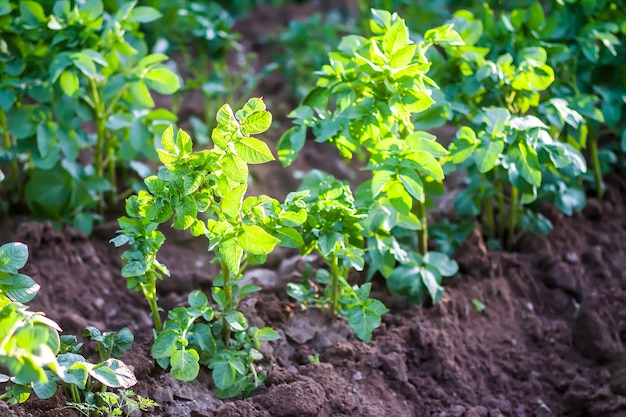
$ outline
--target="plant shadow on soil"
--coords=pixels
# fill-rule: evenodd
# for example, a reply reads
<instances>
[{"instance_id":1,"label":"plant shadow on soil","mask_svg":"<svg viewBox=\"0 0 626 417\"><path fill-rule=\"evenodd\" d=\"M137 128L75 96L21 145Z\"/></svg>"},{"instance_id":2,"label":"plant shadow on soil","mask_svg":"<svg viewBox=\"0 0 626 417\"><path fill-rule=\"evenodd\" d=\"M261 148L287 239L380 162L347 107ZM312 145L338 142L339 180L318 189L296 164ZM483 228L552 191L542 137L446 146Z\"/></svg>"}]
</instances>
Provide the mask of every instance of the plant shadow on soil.
<instances>
[{"instance_id":1,"label":"plant shadow on soil","mask_svg":"<svg viewBox=\"0 0 626 417\"><path fill-rule=\"evenodd\" d=\"M108 331L127 326L135 333L136 345L122 359L133 367L140 383L132 389L157 401L161 406L144 415L211 417L327 417L438 416L442 417L547 416L595 417L626 416L626 358L622 350L626 332L626 188L622 175L610 174L606 198L601 202L590 197L586 210L569 218L549 209L544 213L556 227L548 238L524 236L514 253L488 251L479 232L472 233L455 255L461 269L460 277L447 280L444 300L430 308L409 307L401 300L392 298L379 281L373 294L391 308L370 344L359 342L345 325L316 310L301 311L285 293L286 282L297 280L303 264L295 252L280 251L271 256L265 268L250 272L245 278L261 284L264 290L245 299L242 308L253 325L270 325L282 335L281 342L263 347L269 374L266 383L250 399L229 401L215 399L208 374L203 371L196 382L179 383L155 365L149 354L152 328L148 307L140 294L129 291L120 275L121 250L108 243L118 227L114 219L97 227L90 239L72 230L56 231L50 225L31 222L18 216L3 220L0 229L1 242L18 241L28 244L31 256L24 270L42 286L31 306L57 321L66 333L80 334L88 324ZM197 242L184 232L169 231L160 257L172 272L172 277L159 282L160 306L165 310L183 304L189 291L197 288L209 293L212 277L218 272L206 253L206 242ZM77 416L77 412L63 407L65 400L60 394L48 401L32 399L19 407L0 403L0 416L41 417ZM309 147L298 170L311 166L337 173L337 159L325 157L325 147ZM278 163L259 175L261 191L280 195L295 188L290 181L268 184L263 178L286 178ZM471 301L480 300L486 308L479 313ZM319 354L320 364L312 364L308 356Z\"/></svg>"}]
</instances>

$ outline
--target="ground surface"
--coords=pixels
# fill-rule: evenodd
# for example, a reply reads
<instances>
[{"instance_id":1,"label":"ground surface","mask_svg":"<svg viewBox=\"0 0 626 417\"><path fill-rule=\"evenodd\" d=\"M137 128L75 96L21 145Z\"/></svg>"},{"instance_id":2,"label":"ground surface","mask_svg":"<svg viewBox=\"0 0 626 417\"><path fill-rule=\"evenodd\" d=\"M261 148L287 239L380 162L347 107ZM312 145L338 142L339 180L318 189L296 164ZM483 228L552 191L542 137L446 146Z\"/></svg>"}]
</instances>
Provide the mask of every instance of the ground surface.
<instances>
[{"instance_id":1,"label":"ground surface","mask_svg":"<svg viewBox=\"0 0 626 417\"><path fill-rule=\"evenodd\" d=\"M460 277L447 280L444 301L431 308L408 307L403 300L391 298L377 280L375 295L391 308L370 344L359 342L343 322L334 322L321 311L298 309L285 293L286 282L298 280L303 263L295 253L284 251L273 254L264 269L251 272L246 278L259 282L265 289L244 301L243 307L252 324L273 326L283 338L264 352L273 363L266 384L250 399L223 402L214 398L207 373L190 385L175 381L154 364L149 354L152 325L144 298L127 290L119 272L121 250L108 243L118 229L114 218L99 226L89 239L72 230L58 231L17 216L1 220L0 242L19 241L28 244L32 255L24 271L42 286L31 306L56 320L67 333L80 334L87 324L111 331L128 325L135 334L137 343L123 359L133 365L139 381L134 390L161 403L151 416L235 417L361 417L448 416L452 417L537 416L561 416L584 417L626 416L626 358L622 352L626 334L626 186L623 173L608 177L609 189L603 202L590 198L586 210L569 218L549 210L544 212L556 226L549 238L524 236L513 253L489 252L478 231L472 234L455 255L461 270ZM160 305L165 311L184 302L189 291L198 288L208 293L215 270L209 262L205 242L197 242L184 233L170 231L160 259L172 270L172 277L160 283ZM48 401L31 400L24 405L11 407L0 403L0 415L44 417L75 416L75 411L62 408L65 400L60 396ZM276 163L256 172L259 191L280 196L298 186ZM336 173L342 169L327 148L310 146L296 168L318 167ZM472 299L482 300L486 308L480 314L473 306ZM320 363L312 365L307 357L319 353Z\"/></svg>"}]
</instances>

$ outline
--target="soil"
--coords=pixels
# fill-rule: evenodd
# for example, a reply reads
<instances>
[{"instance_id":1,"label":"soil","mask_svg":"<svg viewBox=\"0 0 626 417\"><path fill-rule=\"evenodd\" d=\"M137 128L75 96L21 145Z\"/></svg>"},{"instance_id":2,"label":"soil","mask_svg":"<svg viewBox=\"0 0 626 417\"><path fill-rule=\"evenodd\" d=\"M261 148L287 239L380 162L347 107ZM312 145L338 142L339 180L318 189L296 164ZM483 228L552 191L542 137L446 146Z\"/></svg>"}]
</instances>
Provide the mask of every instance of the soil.
<instances>
[{"instance_id":1,"label":"soil","mask_svg":"<svg viewBox=\"0 0 626 417\"><path fill-rule=\"evenodd\" d=\"M286 282L298 280L304 262L294 251L281 250L271 256L264 268L250 271L244 278L260 284L264 290L245 299L241 307L254 325L270 325L282 335L281 341L264 347L268 380L251 398L222 401L213 396L209 375L203 371L194 383L177 382L155 364L149 355L152 326L148 307L141 295L127 290L121 274L121 250L108 243L118 227L114 218L96 227L91 238L72 230L55 231L49 224L33 223L25 217L13 216L0 222L0 242L19 241L28 244L31 256L23 272L32 276L42 287L30 306L57 321L66 333L80 334L88 324L108 331L127 326L135 333L136 344L122 359L133 367L139 381L133 390L161 404L145 416L242 417L403 417L408 416L475 417L517 416L626 417L626 210L626 189L623 172L607 176L608 190L603 201L590 198L584 211L568 218L549 208L543 212L556 226L548 237L523 236L512 253L488 250L480 232L474 231L455 255L461 275L447 281L443 301L429 308L413 307L387 293L381 280L375 279L375 295L391 309L369 345L356 339L346 325L317 310L301 310L285 293ZM215 271L203 242L198 242L185 233L169 230L160 257L172 272L172 277L159 283L160 306L165 310L184 304L188 292L196 288L208 293ZM77 412L63 407L65 400L60 394L48 401L32 399L17 407L0 403L1 416L38 417L78 416ZM275 163L255 172L259 191L279 197L296 188L298 184ZM341 175L340 163L329 148L309 144L296 169L320 168ZM259 14L282 24L307 9L260 10ZM477 312L472 300L481 300L485 311ZM273 103L284 94L276 89ZM308 359L318 353L320 363Z\"/></svg>"}]
</instances>

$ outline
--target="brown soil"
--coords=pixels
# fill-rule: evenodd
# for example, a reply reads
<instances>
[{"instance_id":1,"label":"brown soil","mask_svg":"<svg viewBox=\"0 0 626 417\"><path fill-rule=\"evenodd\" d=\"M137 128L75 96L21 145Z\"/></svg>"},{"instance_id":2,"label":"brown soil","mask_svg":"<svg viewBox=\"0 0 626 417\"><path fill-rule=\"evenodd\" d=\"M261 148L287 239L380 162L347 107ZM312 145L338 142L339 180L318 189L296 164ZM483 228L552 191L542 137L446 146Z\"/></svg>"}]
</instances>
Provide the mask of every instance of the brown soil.
<instances>
[{"instance_id":1,"label":"brown soil","mask_svg":"<svg viewBox=\"0 0 626 417\"><path fill-rule=\"evenodd\" d=\"M128 291L120 274L121 250L108 243L118 229L114 219L97 227L90 239L72 230L56 231L50 225L34 223L17 216L0 223L0 243L17 240L28 244L31 255L25 271L42 286L31 306L57 321L66 333L80 334L87 324L111 331L128 325L136 336L136 344L123 360L133 366L139 381L134 390L161 403L149 416L238 417L402 417L409 416L474 417L517 416L626 417L626 359L623 343L626 338L626 188L619 174L610 175L607 196L602 202L591 198L585 211L568 218L548 209L545 213L556 226L549 238L524 236L514 253L488 251L479 232L473 233L455 255L461 269L460 277L447 280L445 298L432 308L408 307L403 300L391 298L380 281L374 294L391 309L369 345L356 340L344 322L334 321L321 311L298 309L285 293L285 283L298 279L302 262L295 253L283 250L271 256L266 268L250 272L246 278L262 283L264 290L244 300L242 308L254 325L270 325L281 334L282 340L264 349L270 376L252 398L227 401L215 399L208 374L203 372L193 384L176 381L154 364L149 353L152 325L147 304L139 294ZM184 302L192 288L208 292L215 269L209 261L205 242L197 242L185 233L170 231L160 257L172 272L172 277L160 283L160 305L165 311ZM49 401L31 400L17 407L0 403L0 416L41 417L78 416L74 411L62 408L65 401L60 395ZM298 186L277 164L259 174L259 190L280 196ZM311 166L337 173L337 163L325 147L307 147L300 170ZM472 304L472 300L479 299L487 307L479 314ZM320 364L309 363L309 355L319 354Z\"/></svg>"}]
</instances>

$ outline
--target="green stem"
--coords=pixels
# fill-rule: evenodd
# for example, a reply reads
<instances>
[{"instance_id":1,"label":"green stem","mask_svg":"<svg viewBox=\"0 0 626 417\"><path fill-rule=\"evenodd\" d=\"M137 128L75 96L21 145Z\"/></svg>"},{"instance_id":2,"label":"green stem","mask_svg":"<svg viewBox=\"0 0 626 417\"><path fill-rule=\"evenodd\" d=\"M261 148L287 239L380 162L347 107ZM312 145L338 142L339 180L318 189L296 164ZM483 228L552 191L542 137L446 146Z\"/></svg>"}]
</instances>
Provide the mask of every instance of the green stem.
<instances>
[{"instance_id":1,"label":"green stem","mask_svg":"<svg viewBox=\"0 0 626 417\"><path fill-rule=\"evenodd\" d=\"M116 171L115 156L115 151L112 144L108 143L107 152L109 156L108 161L108 167L109 181L111 185L111 190L108 194L108 203L109 207L114 207L116 203L117 183Z\"/></svg>"},{"instance_id":2,"label":"green stem","mask_svg":"<svg viewBox=\"0 0 626 417\"><path fill-rule=\"evenodd\" d=\"M78 387L74 384L70 383L70 391L72 398L73 402L77 403L81 403L80 392L79 394Z\"/></svg>"},{"instance_id":3,"label":"green stem","mask_svg":"<svg viewBox=\"0 0 626 417\"><path fill-rule=\"evenodd\" d=\"M485 201L485 206L483 211L485 224L486 228L487 236L492 239L495 238L495 230L494 211L493 196L488 196Z\"/></svg>"},{"instance_id":4,"label":"green stem","mask_svg":"<svg viewBox=\"0 0 626 417\"><path fill-rule=\"evenodd\" d=\"M511 186L509 217L508 237L507 244L507 249L511 250L515 241L515 233L517 225L517 213L519 201L519 191L515 186Z\"/></svg>"},{"instance_id":5,"label":"green stem","mask_svg":"<svg viewBox=\"0 0 626 417\"><path fill-rule=\"evenodd\" d=\"M602 176L602 172L598 152L598 148L597 137L592 134L590 138L590 155L592 160L593 170L596 187L596 194L598 199L602 199L604 191L604 184Z\"/></svg>"},{"instance_id":6,"label":"green stem","mask_svg":"<svg viewBox=\"0 0 626 417\"><path fill-rule=\"evenodd\" d=\"M415 201L414 208L414 214L418 217L421 227L417 232L418 240L418 248L420 254L425 255L428 251L428 232L427 215L426 210L425 203L419 201Z\"/></svg>"},{"instance_id":7,"label":"green stem","mask_svg":"<svg viewBox=\"0 0 626 417\"><path fill-rule=\"evenodd\" d=\"M96 130L97 138L96 149L94 159L96 174L99 178L104 178L104 154L106 137L106 130L105 125L106 121L104 105L101 101L96 82L92 79L89 79L89 82L93 98L95 119L96 123ZM101 206L101 212L103 209L102 194L99 192L99 199Z\"/></svg>"},{"instance_id":8,"label":"green stem","mask_svg":"<svg viewBox=\"0 0 626 417\"><path fill-rule=\"evenodd\" d=\"M338 312L340 289L339 281L340 275L340 270L338 261L337 256L331 255L330 261L331 271L331 313L334 317Z\"/></svg>"},{"instance_id":9,"label":"green stem","mask_svg":"<svg viewBox=\"0 0 626 417\"><path fill-rule=\"evenodd\" d=\"M499 215L498 222L498 235L500 239L504 240L505 232L505 217L504 212L505 202L503 186L501 182L496 177L495 181L495 185L497 192L497 199L498 217Z\"/></svg>"},{"instance_id":10,"label":"green stem","mask_svg":"<svg viewBox=\"0 0 626 417\"><path fill-rule=\"evenodd\" d=\"M232 306L232 289L230 285L229 286L231 277L229 268L223 260L221 261L222 277L222 284L226 300L225 313L231 310ZM223 320L222 337L224 343L227 347L229 345L230 335L230 327L226 320Z\"/></svg>"},{"instance_id":11,"label":"green stem","mask_svg":"<svg viewBox=\"0 0 626 417\"><path fill-rule=\"evenodd\" d=\"M8 125L5 112L0 109L0 129L2 129L3 135L3 143L6 150L9 151L12 146L12 140L8 129ZM17 160L13 159L9 166L9 177L15 182L15 186L17 191L18 201L21 195L21 183L18 178L19 174L19 168Z\"/></svg>"},{"instance_id":12,"label":"green stem","mask_svg":"<svg viewBox=\"0 0 626 417\"><path fill-rule=\"evenodd\" d=\"M144 295L150 307L152 316L154 323L155 329L158 333L162 331L162 325L159 313L157 301L156 290L156 281L155 277L150 274L148 277L148 282L145 284L141 284L141 288Z\"/></svg>"}]
</instances>

